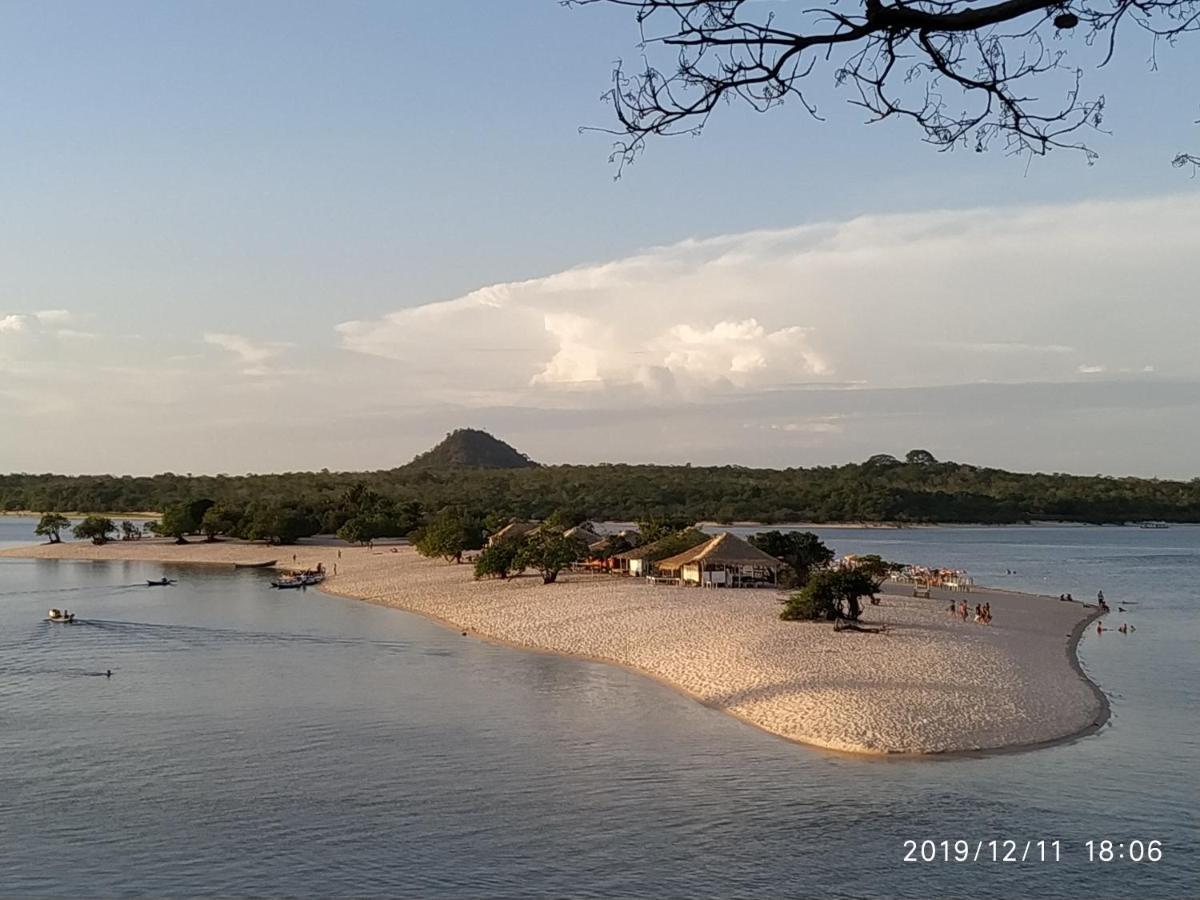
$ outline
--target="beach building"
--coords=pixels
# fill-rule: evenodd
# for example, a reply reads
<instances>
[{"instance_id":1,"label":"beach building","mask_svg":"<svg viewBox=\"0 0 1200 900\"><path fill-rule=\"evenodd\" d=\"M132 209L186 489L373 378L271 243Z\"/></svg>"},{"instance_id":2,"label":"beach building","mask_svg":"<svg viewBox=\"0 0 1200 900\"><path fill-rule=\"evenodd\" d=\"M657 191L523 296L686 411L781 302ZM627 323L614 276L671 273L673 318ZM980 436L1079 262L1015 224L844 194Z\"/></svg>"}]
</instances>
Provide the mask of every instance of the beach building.
<instances>
[{"instance_id":1,"label":"beach building","mask_svg":"<svg viewBox=\"0 0 1200 900\"><path fill-rule=\"evenodd\" d=\"M589 547L602 540L604 536L600 535L591 527L589 523L583 523L566 530L563 535L570 539L574 539L580 541Z\"/></svg>"},{"instance_id":2,"label":"beach building","mask_svg":"<svg viewBox=\"0 0 1200 900\"><path fill-rule=\"evenodd\" d=\"M685 549L704 543L708 540L708 536L695 528L662 537L656 541L638 546L628 550L611 556L611 571L635 577L650 575L653 564L658 560L676 554Z\"/></svg>"},{"instance_id":3,"label":"beach building","mask_svg":"<svg viewBox=\"0 0 1200 900\"><path fill-rule=\"evenodd\" d=\"M776 587L783 562L754 547L744 540L728 532L722 532L700 545L658 562L657 570L665 580L677 581L682 584L712 587Z\"/></svg>"},{"instance_id":4,"label":"beach building","mask_svg":"<svg viewBox=\"0 0 1200 900\"><path fill-rule=\"evenodd\" d=\"M488 537L487 543L489 547L501 541L511 539L518 539L534 533L541 527L539 522L515 521L510 523Z\"/></svg>"}]
</instances>

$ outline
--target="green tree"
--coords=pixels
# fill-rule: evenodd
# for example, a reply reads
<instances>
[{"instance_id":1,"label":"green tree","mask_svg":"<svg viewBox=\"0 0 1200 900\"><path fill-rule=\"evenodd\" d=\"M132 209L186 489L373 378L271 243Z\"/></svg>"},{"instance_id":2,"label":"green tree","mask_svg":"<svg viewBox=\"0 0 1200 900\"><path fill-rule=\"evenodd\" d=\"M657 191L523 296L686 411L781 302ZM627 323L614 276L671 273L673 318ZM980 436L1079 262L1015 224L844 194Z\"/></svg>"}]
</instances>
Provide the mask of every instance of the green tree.
<instances>
[{"instance_id":1,"label":"green tree","mask_svg":"<svg viewBox=\"0 0 1200 900\"><path fill-rule=\"evenodd\" d=\"M242 515L237 511L220 504L207 507L199 523L199 530L205 535L207 543L215 541L218 535L232 535L237 532Z\"/></svg>"},{"instance_id":2,"label":"green tree","mask_svg":"<svg viewBox=\"0 0 1200 900\"><path fill-rule=\"evenodd\" d=\"M523 541L519 539L510 539L495 542L483 549L476 559L474 569L475 578L494 577L505 579L513 572L519 569L519 557L521 552Z\"/></svg>"},{"instance_id":3,"label":"green tree","mask_svg":"<svg viewBox=\"0 0 1200 900\"><path fill-rule=\"evenodd\" d=\"M542 577L544 584L554 583L562 569L583 558L586 548L581 546L580 542L567 537L560 532L543 528L524 539L517 554L516 563L519 568L534 568Z\"/></svg>"},{"instance_id":4,"label":"green tree","mask_svg":"<svg viewBox=\"0 0 1200 900\"><path fill-rule=\"evenodd\" d=\"M639 519L636 524L643 544L648 544L690 528L694 521L678 515L655 515Z\"/></svg>"},{"instance_id":5,"label":"green tree","mask_svg":"<svg viewBox=\"0 0 1200 900\"><path fill-rule=\"evenodd\" d=\"M482 548L484 539L482 525L478 519L460 510L445 509L420 531L413 543L418 552L427 557L441 557L450 562L461 563L463 552Z\"/></svg>"},{"instance_id":6,"label":"green tree","mask_svg":"<svg viewBox=\"0 0 1200 900\"><path fill-rule=\"evenodd\" d=\"M177 544L187 543L186 536L198 530L199 523L192 518L190 507L188 503L181 503L169 507L165 510L157 530L160 534L174 538Z\"/></svg>"},{"instance_id":7,"label":"green tree","mask_svg":"<svg viewBox=\"0 0 1200 900\"><path fill-rule=\"evenodd\" d=\"M904 568L903 564L887 561L875 553L855 558L852 568L862 572L878 582L882 582L896 572Z\"/></svg>"},{"instance_id":8,"label":"green tree","mask_svg":"<svg viewBox=\"0 0 1200 900\"><path fill-rule=\"evenodd\" d=\"M305 509L289 506L271 506L257 509L251 514L248 526L245 530L245 536L252 540L263 540L271 544L292 544L303 538L318 533L320 526L319 520Z\"/></svg>"},{"instance_id":9,"label":"green tree","mask_svg":"<svg viewBox=\"0 0 1200 900\"><path fill-rule=\"evenodd\" d=\"M912 449L906 455L905 462L911 465L936 465L938 461L934 455L927 450L919 449Z\"/></svg>"},{"instance_id":10,"label":"green tree","mask_svg":"<svg viewBox=\"0 0 1200 900\"><path fill-rule=\"evenodd\" d=\"M93 515L87 517L73 528L73 534L79 540L90 539L96 544L105 544L118 529L112 519L103 516Z\"/></svg>"},{"instance_id":11,"label":"green tree","mask_svg":"<svg viewBox=\"0 0 1200 900\"><path fill-rule=\"evenodd\" d=\"M789 567L795 587L801 587L807 583L812 572L826 567L834 560L834 553L812 532L783 532L776 530L755 534L749 538L749 543L772 556L785 562Z\"/></svg>"},{"instance_id":12,"label":"green tree","mask_svg":"<svg viewBox=\"0 0 1200 900\"><path fill-rule=\"evenodd\" d=\"M779 618L786 620L834 620L840 618L857 621L861 614L861 597L866 596L873 597L880 587L879 583L866 572L859 569L826 569L813 574L806 585L787 599Z\"/></svg>"},{"instance_id":13,"label":"green tree","mask_svg":"<svg viewBox=\"0 0 1200 900\"><path fill-rule=\"evenodd\" d=\"M142 536L142 530L135 522L128 520L123 520L120 524L121 536L121 540L128 541L140 540Z\"/></svg>"},{"instance_id":14,"label":"green tree","mask_svg":"<svg viewBox=\"0 0 1200 900\"><path fill-rule=\"evenodd\" d=\"M70 519L58 513L44 513L35 528L35 534L39 536L46 536L49 543L53 544L61 542L61 530L70 526Z\"/></svg>"}]
</instances>

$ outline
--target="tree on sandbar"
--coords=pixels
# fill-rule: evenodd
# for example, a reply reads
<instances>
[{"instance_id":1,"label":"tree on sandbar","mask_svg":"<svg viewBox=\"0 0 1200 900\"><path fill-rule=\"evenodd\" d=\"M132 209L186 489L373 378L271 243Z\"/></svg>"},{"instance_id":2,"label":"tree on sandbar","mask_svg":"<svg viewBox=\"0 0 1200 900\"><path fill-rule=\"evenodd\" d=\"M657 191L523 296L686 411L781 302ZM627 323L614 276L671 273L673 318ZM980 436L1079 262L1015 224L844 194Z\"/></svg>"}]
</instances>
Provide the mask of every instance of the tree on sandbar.
<instances>
[{"instance_id":1,"label":"tree on sandbar","mask_svg":"<svg viewBox=\"0 0 1200 900\"><path fill-rule=\"evenodd\" d=\"M59 513L44 513L35 528L35 534L39 536L46 536L49 543L53 544L61 542L61 530L70 526L70 520Z\"/></svg>"},{"instance_id":2,"label":"tree on sandbar","mask_svg":"<svg viewBox=\"0 0 1200 900\"><path fill-rule=\"evenodd\" d=\"M544 585L554 583L562 570L583 558L587 546L559 532L544 528L527 537L521 542L516 561L519 568L534 568L542 577Z\"/></svg>"},{"instance_id":3,"label":"tree on sandbar","mask_svg":"<svg viewBox=\"0 0 1200 900\"><path fill-rule=\"evenodd\" d=\"M95 544L105 544L118 529L116 525L111 518L93 515L87 517L72 529L74 536L79 540L90 539Z\"/></svg>"},{"instance_id":4,"label":"tree on sandbar","mask_svg":"<svg viewBox=\"0 0 1200 900\"><path fill-rule=\"evenodd\" d=\"M786 620L822 620L833 621L840 618L856 622L861 614L861 597L873 597L880 588L880 582L863 569L828 569L816 572L802 589L786 599L780 618Z\"/></svg>"}]
</instances>

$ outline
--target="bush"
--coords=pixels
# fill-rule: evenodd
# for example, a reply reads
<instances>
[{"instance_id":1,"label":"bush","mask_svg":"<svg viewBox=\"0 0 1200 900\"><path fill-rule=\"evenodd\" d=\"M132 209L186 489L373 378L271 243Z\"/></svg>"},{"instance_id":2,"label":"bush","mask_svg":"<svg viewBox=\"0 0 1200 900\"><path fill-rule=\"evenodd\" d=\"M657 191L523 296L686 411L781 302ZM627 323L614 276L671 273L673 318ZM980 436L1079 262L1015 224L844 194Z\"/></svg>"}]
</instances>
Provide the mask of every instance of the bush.
<instances>
[{"instance_id":1,"label":"bush","mask_svg":"<svg viewBox=\"0 0 1200 900\"><path fill-rule=\"evenodd\" d=\"M802 590L793 594L787 600L779 618L786 620L833 620L841 618L857 621L861 614L860 597L865 596L873 597L879 589L879 582L865 571L857 569L822 570L814 574Z\"/></svg>"},{"instance_id":2,"label":"bush","mask_svg":"<svg viewBox=\"0 0 1200 900\"><path fill-rule=\"evenodd\" d=\"M542 575L544 585L554 583L561 570L584 557L587 547L582 542L567 537L560 532L543 528L536 533L529 536L523 541L518 553L516 564L521 568L534 568Z\"/></svg>"},{"instance_id":3,"label":"bush","mask_svg":"<svg viewBox=\"0 0 1200 900\"><path fill-rule=\"evenodd\" d=\"M487 577L497 577L505 580L511 573L519 568L518 558L521 552L521 542L517 540L502 540L494 543L483 550L479 555L475 563L474 572L476 579Z\"/></svg>"}]
</instances>

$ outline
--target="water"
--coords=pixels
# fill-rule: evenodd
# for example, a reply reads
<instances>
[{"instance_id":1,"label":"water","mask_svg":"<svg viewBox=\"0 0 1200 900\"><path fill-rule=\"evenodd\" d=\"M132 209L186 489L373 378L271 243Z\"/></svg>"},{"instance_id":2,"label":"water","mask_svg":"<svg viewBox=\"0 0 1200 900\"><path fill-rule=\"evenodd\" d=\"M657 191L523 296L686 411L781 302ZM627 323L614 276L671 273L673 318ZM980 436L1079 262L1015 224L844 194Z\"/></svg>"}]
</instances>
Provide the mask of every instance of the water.
<instances>
[{"instance_id":1,"label":"water","mask_svg":"<svg viewBox=\"0 0 1200 900\"><path fill-rule=\"evenodd\" d=\"M1161 533L1131 529L960 529L824 532L837 550L970 568L980 580L1009 586L1131 600L1136 634L1089 636L1081 647L1084 665L1112 697L1113 717L1101 732L1065 745L1024 753L933 761L859 759L815 751L769 736L622 669L482 643L408 614L311 592L272 592L263 572L176 567L173 588L144 587L163 568L145 564L0 560L0 894L7 896L149 895L719 897L735 896L1152 898L1197 896L1197 640L1196 586L1200 581L1200 529L1177 527ZM1062 840L1059 863L901 863L905 840ZM1162 840L1161 863L1087 863L1084 840ZM48 606L70 607L89 623L70 628L41 621ZM0 519L0 540L24 541L32 523Z\"/></svg>"}]
</instances>

